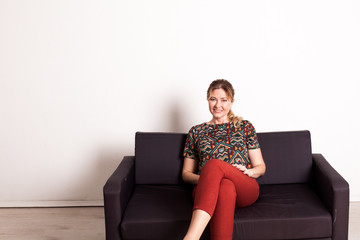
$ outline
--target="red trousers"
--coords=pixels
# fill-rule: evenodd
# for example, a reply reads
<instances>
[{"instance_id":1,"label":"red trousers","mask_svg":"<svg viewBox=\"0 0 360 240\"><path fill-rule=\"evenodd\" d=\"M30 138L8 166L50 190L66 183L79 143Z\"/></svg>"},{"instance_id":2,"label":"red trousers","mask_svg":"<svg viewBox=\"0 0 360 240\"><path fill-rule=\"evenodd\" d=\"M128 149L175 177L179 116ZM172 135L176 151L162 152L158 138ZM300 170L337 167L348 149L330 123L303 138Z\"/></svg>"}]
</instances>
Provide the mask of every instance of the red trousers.
<instances>
[{"instance_id":1,"label":"red trousers","mask_svg":"<svg viewBox=\"0 0 360 240\"><path fill-rule=\"evenodd\" d=\"M256 180L244 174L238 169L230 164L221 160L213 159L208 161L202 169L198 183L194 190L194 210L199 209L206 211L211 216L210 227L211 239L215 240L219 239L223 240L232 239L234 215L235 207L244 207L253 204L257 199L259 195L259 186Z\"/></svg>"}]
</instances>

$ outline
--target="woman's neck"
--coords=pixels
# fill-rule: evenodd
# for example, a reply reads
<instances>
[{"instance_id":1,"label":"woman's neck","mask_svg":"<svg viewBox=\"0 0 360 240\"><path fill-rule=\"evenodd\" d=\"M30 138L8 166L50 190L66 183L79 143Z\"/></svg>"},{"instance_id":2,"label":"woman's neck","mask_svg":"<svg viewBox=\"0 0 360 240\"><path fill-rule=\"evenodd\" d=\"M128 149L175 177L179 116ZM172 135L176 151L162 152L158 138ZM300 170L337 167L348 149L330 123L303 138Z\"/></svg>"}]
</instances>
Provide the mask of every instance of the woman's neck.
<instances>
[{"instance_id":1,"label":"woman's neck","mask_svg":"<svg viewBox=\"0 0 360 240\"><path fill-rule=\"evenodd\" d=\"M222 124L230 122L228 118L224 118L226 119L213 119L207 123L211 124Z\"/></svg>"}]
</instances>

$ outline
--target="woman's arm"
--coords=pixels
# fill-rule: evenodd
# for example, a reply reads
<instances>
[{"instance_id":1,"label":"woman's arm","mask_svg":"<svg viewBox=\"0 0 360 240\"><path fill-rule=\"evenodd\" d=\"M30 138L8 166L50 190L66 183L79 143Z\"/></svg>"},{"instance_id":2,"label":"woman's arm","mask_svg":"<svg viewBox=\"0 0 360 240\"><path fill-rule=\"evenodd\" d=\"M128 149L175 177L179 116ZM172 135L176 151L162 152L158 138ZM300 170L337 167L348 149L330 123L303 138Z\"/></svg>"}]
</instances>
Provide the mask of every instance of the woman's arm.
<instances>
[{"instance_id":1,"label":"woman's arm","mask_svg":"<svg viewBox=\"0 0 360 240\"><path fill-rule=\"evenodd\" d=\"M197 168L197 160L185 157L184 162L182 173L182 177L185 183L186 182L192 184L197 184L200 176L197 174L195 174L195 172Z\"/></svg>"},{"instance_id":2,"label":"woman's arm","mask_svg":"<svg viewBox=\"0 0 360 240\"><path fill-rule=\"evenodd\" d=\"M252 167L251 169L247 169L245 166L236 164L234 166L238 168L240 170L245 174L253 178L257 178L263 175L265 175L264 174L266 170L266 166L264 162L260 148L256 148L258 149L250 149L248 150L250 162L251 162Z\"/></svg>"},{"instance_id":3,"label":"woman's arm","mask_svg":"<svg viewBox=\"0 0 360 240\"><path fill-rule=\"evenodd\" d=\"M251 162L252 168L247 170L248 173L243 172L253 178L257 178L265 174L266 168L266 166L264 162L260 148L256 148L258 149L250 149L248 150L250 162Z\"/></svg>"}]
</instances>

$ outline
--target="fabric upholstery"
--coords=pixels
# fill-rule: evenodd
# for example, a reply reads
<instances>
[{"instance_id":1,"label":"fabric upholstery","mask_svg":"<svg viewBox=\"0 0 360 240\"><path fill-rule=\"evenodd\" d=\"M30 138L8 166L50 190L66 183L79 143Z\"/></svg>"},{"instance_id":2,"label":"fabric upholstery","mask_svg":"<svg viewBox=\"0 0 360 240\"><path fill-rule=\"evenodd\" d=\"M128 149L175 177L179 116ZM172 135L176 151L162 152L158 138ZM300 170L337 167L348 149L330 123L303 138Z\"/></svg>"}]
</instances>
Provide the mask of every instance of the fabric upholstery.
<instances>
[{"instance_id":1,"label":"fabric upholstery","mask_svg":"<svg viewBox=\"0 0 360 240\"><path fill-rule=\"evenodd\" d=\"M181 178L181 171L183 162L183 158L182 156L185 144L186 134L166 133L143 133L137 132L135 139L135 154L136 158L135 173L135 178L136 184L182 184L183 182Z\"/></svg>"},{"instance_id":2,"label":"fabric upholstery","mask_svg":"<svg viewBox=\"0 0 360 240\"><path fill-rule=\"evenodd\" d=\"M258 201L249 207L245 208L236 209L234 223L234 235L239 239L305 239L317 237L320 238L331 237L332 233L332 219L331 215L314 192L310 185L306 184L286 184L282 185L260 185L260 195Z\"/></svg>"},{"instance_id":3,"label":"fabric upholstery","mask_svg":"<svg viewBox=\"0 0 360 240\"><path fill-rule=\"evenodd\" d=\"M291 132L257 133L263 157L267 167L266 174L257 180L261 184L277 184L300 183L309 182L311 177L312 165L312 157L310 133L309 131L295 131Z\"/></svg>"},{"instance_id":4,"label":"fabric upholstery","mask_svg":"<svg viewBox=\"0 0 360 240\"><path fill-rule=\"evenodd\" d=\"M106 238L116 240L120 239L120 235L119 228L121 222L126 208L130 198L134 189L134 174L135 156L125 156L122 161L114 172L109 178L106 183L103 189L104 197L105 224L106 230Z\"/></svg>"},{"instance_id":5,"label":"fabric upholstery","mask_svg":"<svg viewBox=\"0 0 360 240\"><path fill-rule=\"evenodd\" d=\"M334 219L333 222L333 239L348 239L349 206L349 184L345 180L326 160L321 154L313 154L314 183L316 187L316 191L324 203L330 211Z\"/></svg>"},{"instance_id":6,"label":"fabric upholstery","mask_svg":"<svg viewBox=\"0 0 360 240\"><path fill-rule=\"evenodd\" d=\"M125 212L124 218L121 227L121 232L124 239L132 240L139 239L177 239L173 236L184 236L186 232L192 213L192 207L193 203L192 198L192 188L188 188L184 186L162 185L138 185L135 189L132 197Z\"/></svg>"}]
</instances>

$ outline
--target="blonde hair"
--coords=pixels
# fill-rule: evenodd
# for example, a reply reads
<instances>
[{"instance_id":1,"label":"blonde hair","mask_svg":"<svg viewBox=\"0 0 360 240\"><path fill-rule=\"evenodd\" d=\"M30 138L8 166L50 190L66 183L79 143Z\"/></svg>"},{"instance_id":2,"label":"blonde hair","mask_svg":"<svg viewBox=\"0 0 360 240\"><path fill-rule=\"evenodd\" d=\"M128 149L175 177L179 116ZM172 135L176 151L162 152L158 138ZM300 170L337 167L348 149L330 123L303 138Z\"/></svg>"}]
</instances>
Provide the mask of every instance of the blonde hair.
<instances>
[{"instance_id":1,"label":"blonde hair","mask_svg":"<svg viewBox=\"0 0 360 240\"><path fill-rule=\"evenodd\" d=\"M211 96L212 91L216 89L222 89L226 92L228 99L229 97L232 102L234 99L235 91L231 83L224 79L217 79L211 83L207 91L207 99L209 100ZM240 125L243 119L242 117L237 116L230 110L227 116L231 122L233 122L236 128L240 127Z\"/></svg>"}]
</instances>

